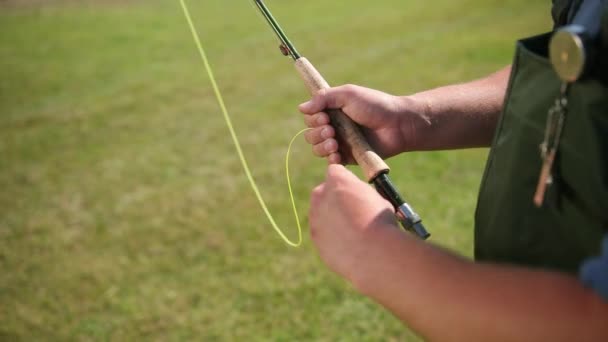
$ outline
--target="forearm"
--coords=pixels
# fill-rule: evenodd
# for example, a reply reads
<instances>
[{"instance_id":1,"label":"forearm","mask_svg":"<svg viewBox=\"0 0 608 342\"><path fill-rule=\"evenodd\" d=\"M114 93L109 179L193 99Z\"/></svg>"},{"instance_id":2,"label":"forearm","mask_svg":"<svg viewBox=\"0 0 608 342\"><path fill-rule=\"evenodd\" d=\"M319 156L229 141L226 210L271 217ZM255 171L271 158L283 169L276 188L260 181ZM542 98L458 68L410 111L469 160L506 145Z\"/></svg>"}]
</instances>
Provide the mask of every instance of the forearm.
<instances>
[{"instance_id":1,"label":"forearm","mask_svg":"<svg viewBox=\"0 0 608 342\"><path fill-rule=\"evenodd\" d=\"M576 340L608 340L608 305L591 291L586 289L573 277L557 273L527 270L515 267L473 263L430 245L414 239L393 228L389 227L381 230L370 242L374 244L361 268L353 277L352 281L358 289L390 310L421 335L430 340L488 341L521 340L571 341Z\"/></svg>"},{"instance_id":2,"label":"forearm","mask_svg":"<svg viewBox=\"0 0 608 342\"><path fill-rule=\"evenodd\" d=\"M442 87L401 98L405 107L415 102L421 118L413 125L409 124L402 127L405 143L404 150L434 150L479 147L485 147L490 145L503 104L511 68L510 66L482 79L467 83Z\"/></svg>"}]
</instances>

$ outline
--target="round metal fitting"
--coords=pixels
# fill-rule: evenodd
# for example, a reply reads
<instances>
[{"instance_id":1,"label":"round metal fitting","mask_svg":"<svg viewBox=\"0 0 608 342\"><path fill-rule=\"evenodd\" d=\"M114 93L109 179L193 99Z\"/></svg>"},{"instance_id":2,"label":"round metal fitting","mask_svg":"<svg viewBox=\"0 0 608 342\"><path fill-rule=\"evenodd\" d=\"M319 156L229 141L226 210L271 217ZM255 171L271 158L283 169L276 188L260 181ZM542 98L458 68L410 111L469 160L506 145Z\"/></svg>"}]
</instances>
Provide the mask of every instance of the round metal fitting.
<instances>
[{"instance_id":1,"label":"round metal fitting","mask_svg":"<svg viewBox=\"0 0 608 342\"><path fill-rule=\"evenodd\" d=\"M587 56L585 46L581 37L581 30L577 27L570 26L559 30L552 36L549 49L550 59L553 66L560 79L566 82L576 82L584 73Z\"/></svg>"}]
</instances>

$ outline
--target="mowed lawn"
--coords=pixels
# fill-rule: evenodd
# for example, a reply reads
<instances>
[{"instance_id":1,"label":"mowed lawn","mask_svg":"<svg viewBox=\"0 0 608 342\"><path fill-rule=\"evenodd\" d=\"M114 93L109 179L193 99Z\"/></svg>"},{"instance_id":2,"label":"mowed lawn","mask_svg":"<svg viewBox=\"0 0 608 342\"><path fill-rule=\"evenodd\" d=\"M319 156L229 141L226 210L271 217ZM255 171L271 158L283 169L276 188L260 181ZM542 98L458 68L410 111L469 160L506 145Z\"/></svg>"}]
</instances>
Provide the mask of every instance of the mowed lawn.
<instances>
[{"instance_id":1,"label":"mowed lawn","mask_svg":"<svg viewBox=\"0 0 608 342\"><path fill-rule=\"evenodd\" d=\"M117 1L4 1L0 4L0 341L83 340L170 340L339 341L418 340L414 334L384 310L358 294L321 264L307 235L301 249L288 248L272 230L247 183L177 0ZM550 29L550 1L503 0L427 1L378 0L374 1L266 1L298 47L333 84L356 83L402 95L483 76L511 62L515 39ZM249 1L190 0L191 9L253 172L276 219L292 238L296 233L285 183L283 160L287 142L304 125L296 107L308 96L290 61L279 54L275 37ZM430 241L471 257L474 204L488 150L476 150L407 154L389 160L394 181L425 220L434 237ZM310 190L323 179L326 163L313 157L303 140L297 141L291 161L296 200L305 226Z\"/></svg>"}]
</instances>

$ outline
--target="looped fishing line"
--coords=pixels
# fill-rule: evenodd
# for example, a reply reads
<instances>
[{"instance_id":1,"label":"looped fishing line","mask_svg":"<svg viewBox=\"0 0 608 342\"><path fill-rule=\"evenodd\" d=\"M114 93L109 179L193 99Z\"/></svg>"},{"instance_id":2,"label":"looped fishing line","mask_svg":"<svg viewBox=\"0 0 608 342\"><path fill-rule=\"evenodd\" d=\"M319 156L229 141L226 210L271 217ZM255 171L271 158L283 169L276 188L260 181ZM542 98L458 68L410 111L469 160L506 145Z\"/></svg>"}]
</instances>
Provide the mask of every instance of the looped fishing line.
<instances>
[{"instance_id":1,"label":"looped fishing line","mask_svg":"<svg viewBox=\"0 0 608 342\"><path fill-rule=\"evenodd\" d=\"M289 173L289 157L293 143L299 135L300 135L311 128L304 129L297 133L292 139L288 147L285 160L287 184L298 230L298 242L292 242L283 232L278 226L268 209L254 180L242 151L240 143L238 139L220 91L216 81L206 54L192 20L187 6L184 0L180 0L183 11L190 28L191 32L208 75L213 89L223 115L229 130L240 160L247 177L254 192L261 206L272 226L282 239L289 245L295 247L299 247L302 242L302 231L293 194Z\"/></svg>"}]
</instances>

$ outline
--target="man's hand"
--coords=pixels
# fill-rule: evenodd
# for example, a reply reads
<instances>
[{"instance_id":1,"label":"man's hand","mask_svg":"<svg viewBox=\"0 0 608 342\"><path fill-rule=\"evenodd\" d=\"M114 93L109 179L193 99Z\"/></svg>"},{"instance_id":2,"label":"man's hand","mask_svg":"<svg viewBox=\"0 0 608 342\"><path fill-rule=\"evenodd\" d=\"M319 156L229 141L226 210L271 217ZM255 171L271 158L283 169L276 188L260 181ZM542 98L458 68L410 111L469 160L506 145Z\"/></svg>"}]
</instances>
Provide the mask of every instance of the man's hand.
<instances>
[{"instance_id":1,"label":"man's hand","mask_svg":"<svg viewBox=\"0 0 608 342\"><path fill-rule=\"evenodd\" d=\"M339 148L340 143L330 122L328 114L323 111L329 108L334 109L340 109L354 121L362 126L363 132L370 144L382 158L386 158L397 154L403 151L414 131L413 127L415 122L422 120L422 116L416 113L422 110L422 106L409 98L393 96L379 91L352 85L346 85L321 91L309 101L299 106L300 111L305 114L305 123L314 130L306 132L306 140L313 145L313 151L317 156L326 157L330 163L354 163L352 155L344 155Z\"/></svg>"},{"instance_id":2,"label":"man's hand","mask_svg":"<svg viewBox=\"0 0 608 342\"><path fill-rule=\"evenodd\" d=\"M368 185L361 181L341 165L329 165L326 181L313 191L309 216L312 239L322 259L331 269L351 282L357 290L389 309L426 340L451 341L606 341L608 336L608 304L593 291L583 286L577 278L564 274L504 265L476 264L412 237L398 228L391 206Z\"/></svg>"},{"instance_id":3,"label":"man's hand","mask_svg":"<svg viewBox=\"0 0 608 342\"><path fill-rule=\"evenodd\" d=\"M384 159L406 151L439 150L490 146L504 101L508 79L511 68L509 66L487 77L467 83L437 88L408 96L395 96L375 90L352 85L348 85L327 89L314 96L312 100L303 104L299 108L305 115L306 125L314 129L307 132L306 139L313 147L313 151L317 156L326 157L330 163L354 163L352 156L341 151L340 142L330 124L329 116L323 111L327 109L340 109L355 122L362 127L362 131L373 149Z\"/></svg>"},{"instance_id":4,"label":"man's hand","mask_svg":"<svg viewBox=\"0 0 608 342\"><path fill-rule=\"evenodd\" d=\"M398 228L391 205L385 200L370 186L360 180L342 165L329 165L326 181L313 190L309 215L311 237L317 248L320 256L331 269L356 284L365 270L370 261L369 257L372 251L382 247L376 239L384 231Z\"/></svg>"}]
</instances>

